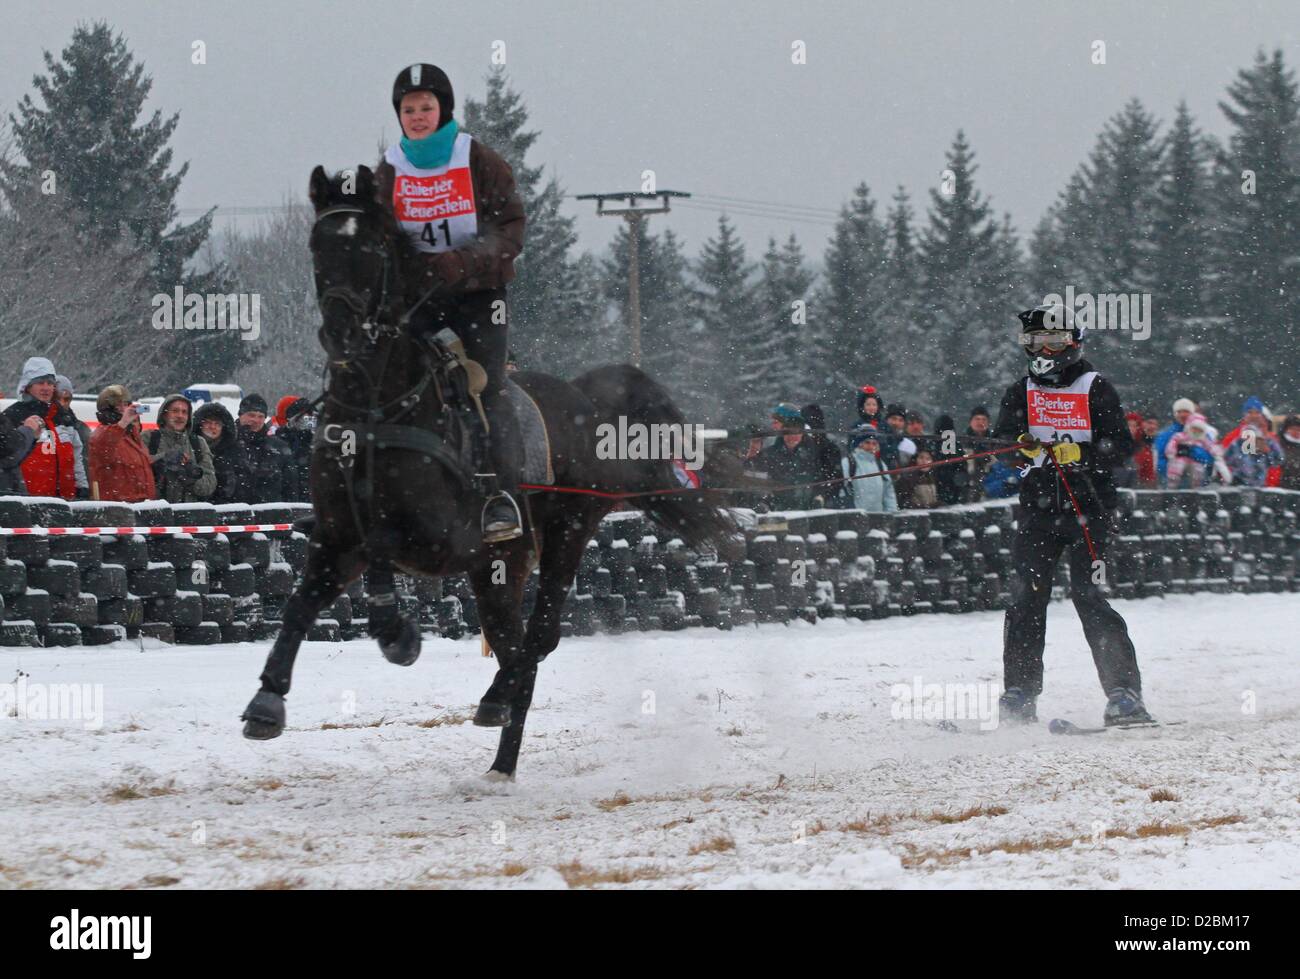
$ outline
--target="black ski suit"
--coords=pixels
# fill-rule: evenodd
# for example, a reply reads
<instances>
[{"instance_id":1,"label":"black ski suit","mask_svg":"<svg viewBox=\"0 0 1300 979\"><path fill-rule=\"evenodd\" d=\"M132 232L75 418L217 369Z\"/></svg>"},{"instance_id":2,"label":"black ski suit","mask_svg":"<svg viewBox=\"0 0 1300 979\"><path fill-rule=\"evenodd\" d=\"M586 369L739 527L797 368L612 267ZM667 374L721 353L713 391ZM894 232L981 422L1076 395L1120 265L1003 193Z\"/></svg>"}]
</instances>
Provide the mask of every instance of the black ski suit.
<instances>
[{"instance_id":1,"label":"black ski suit","mask_svg":"<svg viewBox=\"0 0 1300 979\"><path fill-rule=\"evenodd\" d=\"M1021 515L1011 554L1016 574L1011 590L1012 601L1004 620L1004 688L1018 687L1031 697L1041 694L1046 618L1054 569L1062 551L1067 549L1070 566L1070 594L1092 653L1104 693L1123 687L1141 694L1141 680L1134 649L1123 618L1109 604L1094 581L1094 568L1080 523L1084 519L1104 573L1106 548L1114 531L1114 513L1117 501L1111 469L1133 452L1133 445L1118 394L1109 381L1099 375L1093 381L1087 395L1093 441L1080 443L1083 455L1079 464L1062 467L1080 510L1077 515L1057 467L1049 459L1026 473L1020 491ZM1024 377L1005 391L992 435L998 439L1014 440L1029 431L1026 381ZM1067 386L1093 367L1084 359L1063 371L1060 386Z\"/></svg>"}]
</instances>

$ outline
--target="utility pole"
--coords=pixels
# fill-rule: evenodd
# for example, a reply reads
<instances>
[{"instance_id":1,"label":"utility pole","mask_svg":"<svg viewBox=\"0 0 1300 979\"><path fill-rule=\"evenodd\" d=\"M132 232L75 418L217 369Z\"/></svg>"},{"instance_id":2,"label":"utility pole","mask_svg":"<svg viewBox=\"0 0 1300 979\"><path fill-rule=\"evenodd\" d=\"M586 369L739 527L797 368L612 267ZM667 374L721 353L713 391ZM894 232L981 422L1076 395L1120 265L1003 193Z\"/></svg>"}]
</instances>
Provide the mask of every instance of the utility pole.
<instances>
[{"instance_id":1,"label":"utility pole","mask_svg":"<svg viewBox=\"0 0 1300 979\"><path fill-rule=\"evenodd\" d=\"M670 198L690 198L690 193L666 190L653 193L633 192L576 195L576 200L597 200L597 216L621 216L628 223L630 239L628 297L625 315L630 338L632 365L641 366L641 322L639 284L639 241L643 221L650 215L670 212ZM637 206L640 200L659 200L659 207ZM606 201L627 202L625 207L615 209L606 207Z\"/></svg>"}]
</instances>

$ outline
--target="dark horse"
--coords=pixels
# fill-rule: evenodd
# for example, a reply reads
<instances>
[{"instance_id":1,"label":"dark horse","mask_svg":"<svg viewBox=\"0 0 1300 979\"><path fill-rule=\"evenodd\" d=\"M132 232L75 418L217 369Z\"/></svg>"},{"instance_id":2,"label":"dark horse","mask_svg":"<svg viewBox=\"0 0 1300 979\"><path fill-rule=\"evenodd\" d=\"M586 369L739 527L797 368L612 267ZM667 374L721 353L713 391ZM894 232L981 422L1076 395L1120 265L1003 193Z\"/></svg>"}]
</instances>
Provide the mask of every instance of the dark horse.
<instances>
[{"instance_id":1,"label":"dark horse","mask_svg":"<svg viewBox=\"0 0 1300 979\"><path fill-rule=\"evenodd\" d=\"M429 577L467 574L475 595L484 634L498 660L498 669L475 714L475 725L503 727L492 773L514 775L539 662L559 644L561 611L586 545L617 499L584 493L534 492L525 497L523 537L502 544L484 545L480 534L481 497L472 490L463 404L462 368L440 355L440 346L413 339L404 328L404 314L419 302L417 256L387 209L377 204L374 177L367 167L330 179L318 165L310 177L310 197L316 213L310 242L323 321L318 337L328 356L328 381L312 454L310 483L316 521L310 536L305 573L284 608L282 626L261 676L261 687L243 715L245 737L268 740L282 733L294 659L311 624L365 570L368 578L370 632L389 661L409 666L420 653L419 623L399 613L392 587L395 572ZM678 488L671 461L597 458L598 427L605 423L686 424L663 388L634 366L599 367L570 382L536 372L513 375L539 406L548 426L556 486L616 494ZM697 492L642 497L637 504L655 521L694 546L727 546L736 528L712 492ZM705 484L728 485L736 459L721 453L704 464ZM526 577L541 563L535 606L525 628L520 610Z\"/></svg>"}]
</instances>

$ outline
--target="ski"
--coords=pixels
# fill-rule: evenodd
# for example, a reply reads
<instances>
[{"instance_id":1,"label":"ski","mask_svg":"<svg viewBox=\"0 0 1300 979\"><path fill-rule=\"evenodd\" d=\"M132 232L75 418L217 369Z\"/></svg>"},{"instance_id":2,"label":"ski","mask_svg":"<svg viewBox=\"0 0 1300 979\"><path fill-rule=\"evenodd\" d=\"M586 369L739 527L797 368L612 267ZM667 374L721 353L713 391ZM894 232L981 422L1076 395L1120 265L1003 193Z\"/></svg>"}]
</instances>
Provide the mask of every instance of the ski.
<instances>
[{"instance_id":1,"label":"ski","mask_svg":"<svg viewBox=\"0 0 1300 979\"><path fill-rule=\"evenodd\" d=\"M1186 723L1183 721L1160 722L1156 721L1134 723L1125 725L1114 725L1107 727L1082 727L1068 720L1060 718L1056 718L1049 721L1048 728L1052 734L1061 735L1095 735L1120 730L1157 728Z\"/></svg>"}]
</instances>

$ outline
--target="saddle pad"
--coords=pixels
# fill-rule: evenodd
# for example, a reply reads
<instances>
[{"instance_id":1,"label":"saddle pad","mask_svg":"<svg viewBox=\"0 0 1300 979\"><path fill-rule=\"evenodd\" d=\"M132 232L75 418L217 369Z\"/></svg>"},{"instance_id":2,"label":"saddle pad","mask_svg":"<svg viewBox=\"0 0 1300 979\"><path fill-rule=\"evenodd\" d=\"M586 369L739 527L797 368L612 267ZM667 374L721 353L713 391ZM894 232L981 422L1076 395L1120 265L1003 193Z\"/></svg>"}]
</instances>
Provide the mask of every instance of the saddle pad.
<instances>
[{"instance_id":1,"label":"saddle pad","mask_svg":"<svg viewBox=\"0 0 1300 979\"><path fill-rule=\"evenodd\" d=\"M543 415L531 396L512 380L507 379L505 388L512 408L515 414L524 450L524 458L520 481L540 485L553 485L555 481L551 458L549 439Z\"/></svg>"}]
</instances>

